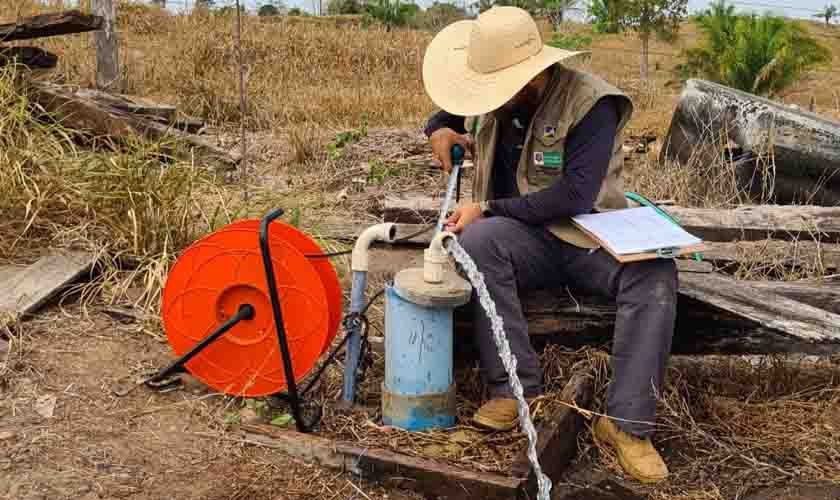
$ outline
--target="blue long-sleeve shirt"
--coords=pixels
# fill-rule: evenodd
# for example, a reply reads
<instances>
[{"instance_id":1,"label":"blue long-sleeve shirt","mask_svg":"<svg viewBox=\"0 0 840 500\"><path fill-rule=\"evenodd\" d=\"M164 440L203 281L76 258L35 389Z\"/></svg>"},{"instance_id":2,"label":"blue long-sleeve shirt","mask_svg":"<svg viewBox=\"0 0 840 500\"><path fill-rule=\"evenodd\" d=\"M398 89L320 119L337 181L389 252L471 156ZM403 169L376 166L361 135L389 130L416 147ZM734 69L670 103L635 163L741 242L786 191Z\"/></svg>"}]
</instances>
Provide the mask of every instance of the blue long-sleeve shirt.
<instances>
[{"instance_id":1,"label":"blue long-sleeve shirt","mask_svg":"<svg viewBox=\"0 0 840 500\"><path fill-rule=\"evenodd\" d=\"M521 196L516 185L516 170L531 117L514 115L498 122L500 128L494 163L492 183L494 199L489 202L490 209L496 215L511 217L531 225L540 225L565 217L592 212L612 155L619 118L618 108L611 97L604 97L598 101L579 123L568 132L565 144L564 156L565 162L563 175L548 188ZM438 129L448 127L459 133L465 133L464 118L441 111L430 118L425 130L428 137Z\"/></svg>"}]
</instances>

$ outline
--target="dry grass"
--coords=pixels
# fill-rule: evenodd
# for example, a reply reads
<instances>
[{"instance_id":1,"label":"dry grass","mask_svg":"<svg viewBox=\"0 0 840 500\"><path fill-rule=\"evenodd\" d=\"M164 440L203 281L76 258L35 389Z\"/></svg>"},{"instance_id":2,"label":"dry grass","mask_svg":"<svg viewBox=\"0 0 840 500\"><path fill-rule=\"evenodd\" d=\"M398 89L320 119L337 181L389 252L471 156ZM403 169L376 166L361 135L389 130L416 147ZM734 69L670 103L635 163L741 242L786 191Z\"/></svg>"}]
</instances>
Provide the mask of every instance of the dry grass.
<instances>
[{"instance_id":1,"label":"dry grass","mask_svg":"<svg viewBox=\"0 0 840 500\"><path fill-rule=\"evenodd\" d=\"M328 215L377 221L382 193L441 189L439 173L427 168L428 147L417 129L433 108L423 91L419 68L430 32L365 30L354 23L289 21L267 23L246 16L243 47L248 68L249 140L252 154L251 201L244 205L238 187L227 186L192 166L164 157L162 145L138 141L118 148L103 141L81 142L63 127L34 119L19 75L5 71L0 78L0 154L0 238L12 244L0 247L0 259L25 262L46 246L82 246L109 256L101 279L84 291L86 297L107 302L130 300L154 313L167 270L181 249L206 232L235 219L262 215L270 208L282 206L312 235ZM729 360L706 368L681 365L674 368L660 403L661 429L656 442L668 448L673 477L669 484L646 490L652 499L665 500L732 498L745 489L795 478L839 481L837 370L796 370L782 363L760 368ZM175 16L154 9L121 4L121 53L128 92L178 105L181 111L210 120L220 130L231 128L240 120L232 18L207 15ZM380 446L480 470L506 472L524 444L522 434L486 435L464 424L450 431L417 435L378 426L376 412L348 417L327 411L324 434L372 446ZM632 36L596 36L594 57L580 64L629 92L638 106L628 136L664 136L679 88L667 85L676 58L654 53L651 63L652 83L642 84L638 78L638 41ZM713 162L696 161L685 167L659 163L653 151L628 161L628 189L691 206L728 206L748 199L736 180L736 165L722 155ZM538 421L560 404L557 398L575 363L593 366L598 374L599 404L610 375L603 360L591 351L568 353L551 346L542 355L550 390L534 409ZM92 34L42 39L36 44L60 54L59 67L49 79L90 86L94 72ZM840 118L839 75L816 71L784 98L805 108L813 96L819 112ZM230 446L213 446L212 452L261 465L239 476L225 497L248 498L254 482L269 481L279 465ZM0 365L0 387L32 375L29 329L14 331L13 351ZM791 278L821 274L818 266L794 276L783 263L785 257L756 255L756 261L735 272L741 278ZM225 417L242 401L228 398L215 407L189 401L190 415L211 426L213 443L220 444ZM464 423L482 400L476 369L459 370L459 416ZM364 400L377 407L384 360L376 357L360 390ZM27 1L0 0L4 17L57 9ZM595 460L596 466L622 475L608 453L598 454L588 437L582 440L583 460ZM334 401L340 385L341 364L330 368L318 392L323 401ZM326 498L352 492L346 485L314 478ZM671 52L691 42L696 34L689 25L676 46L654 43L653 52ZM282 494L307 496L303 474ZM345 146L336 148L338 132L359 132ZM381 329L381 306L375 305L370 314L374 329ZM161 337L160 326L154 321L140 330ZM237 140L223 133L219 141L232 148ZM51 318L53 334L63 318ZM22 392L7 401L32 397ZM398 131L381 128L390 126L412 127ZM840 39L828 42L840 52ZM306 470L309 478L324 471ZM335 262L342 270L346 259Z\"/></svg>"}]
</instances>

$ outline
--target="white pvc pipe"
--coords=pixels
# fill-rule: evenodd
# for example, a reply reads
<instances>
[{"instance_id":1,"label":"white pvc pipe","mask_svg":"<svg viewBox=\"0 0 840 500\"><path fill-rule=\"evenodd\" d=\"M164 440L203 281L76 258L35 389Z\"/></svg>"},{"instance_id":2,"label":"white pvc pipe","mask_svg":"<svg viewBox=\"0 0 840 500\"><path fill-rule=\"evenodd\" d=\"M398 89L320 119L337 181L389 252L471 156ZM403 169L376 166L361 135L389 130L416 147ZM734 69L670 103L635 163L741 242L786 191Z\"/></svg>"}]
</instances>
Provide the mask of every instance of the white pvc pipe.
<instances>
[{"instance_id":1,"label":"white pvc pipe","mask_svg":"<svg viewBox=\"0 0 840 500\"><path fill-rule=\"evenodd\" d=\"M356 241L352 253L351 267L352 271L368 271L368 251L371 244L375 241L380 241L390 243L394 242L396 228L394 223L382 223L370 227L363 231Z\"/></svg>"}]
</instances>

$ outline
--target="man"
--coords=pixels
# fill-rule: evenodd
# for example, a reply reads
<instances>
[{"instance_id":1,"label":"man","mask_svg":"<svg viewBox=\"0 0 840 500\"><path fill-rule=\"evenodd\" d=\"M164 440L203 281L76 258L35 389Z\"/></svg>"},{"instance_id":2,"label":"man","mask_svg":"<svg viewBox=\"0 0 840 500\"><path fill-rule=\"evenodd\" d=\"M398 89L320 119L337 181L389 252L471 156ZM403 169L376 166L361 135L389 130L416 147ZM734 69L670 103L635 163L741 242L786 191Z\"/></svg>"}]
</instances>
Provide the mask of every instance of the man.
<instances>
[{"instance_id":1,"label":"man","mask_svg":"<svg viewBox=\"0 0 840 500\"><path fill-rule=\"evenodd\" d=\"M444 110L433 116L426 129L435 156L447 171L451 168L450 149L456 142L474 153L473 202L460 206L447 221L481 271L501 316L527 399L542 393L542 376L537 355L531 345L518 293L524 290L568 285L614 298L618 305L611 361L614 378L608 391L607 418L600 418L593 427L596 439L614 448L622 467L639 481L650 483L666 478L669 470L649 440L655 424L656 397L661 389L675 322L677 276L674 261L663 259L621 264L570 223L570 217L580 214L628 207L623 193L621 134L632 113L632 103L624 93L598 78L566 67L559 63L579 54L543 45L535 22L526 11L512 7L493 7L474 20L454 23L438 34L426 50L423 71L424 86L433 101ZM480 307L474 307L476 340L482 376L490 397L474 416L474 424L494 430L510 430L518 424L517 406L495 345L488 318Z\"/></svg>"}]
</instances>

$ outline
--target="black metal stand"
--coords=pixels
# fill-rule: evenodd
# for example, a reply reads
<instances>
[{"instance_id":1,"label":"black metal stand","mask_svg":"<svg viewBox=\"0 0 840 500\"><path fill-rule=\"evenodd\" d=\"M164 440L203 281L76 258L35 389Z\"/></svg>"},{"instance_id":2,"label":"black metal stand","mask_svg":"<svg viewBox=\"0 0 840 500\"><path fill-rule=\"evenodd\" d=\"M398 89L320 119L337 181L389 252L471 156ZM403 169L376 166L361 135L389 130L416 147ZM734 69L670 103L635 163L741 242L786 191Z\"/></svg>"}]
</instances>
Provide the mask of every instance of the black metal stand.
<instances>
[{"instance_id":1,"label":"black metal stand","mask_svg":"<svg viewBox=\"0 0 840 500\"><path fill-rule=\"evenodd\" d=\"M238 323L244 320L252 320L256 312L251 304L242 304L236 314L226 321L209 335L197 344L190 350L167 367L162 369L159 373L144 381L147 386L156 387L157 383L176 373L181 373L185 371L185 364Z\"/></svg>"},{"instance_id":2,"label":"black metal stand","mask_svg":"<svg viewBox=\"0 0 840 500\"><path fill-rule=\"evenodd\" d=\"M272 263L268 241L268 227L273 220L279 217L284 213L282 209L278 208L262 219L260 227L260 245L270 297L273 315L283 362L284 371L287 383L287 398L292 408L292 413L299 431L305 433L311 431L321 418L320 408L316 406L316 411L311 419L306 419L302 412L303 401L298 392L294 376L292 363L282 317L282 312L276 286L275 274Z\"/></svg>"}]
</instances>

